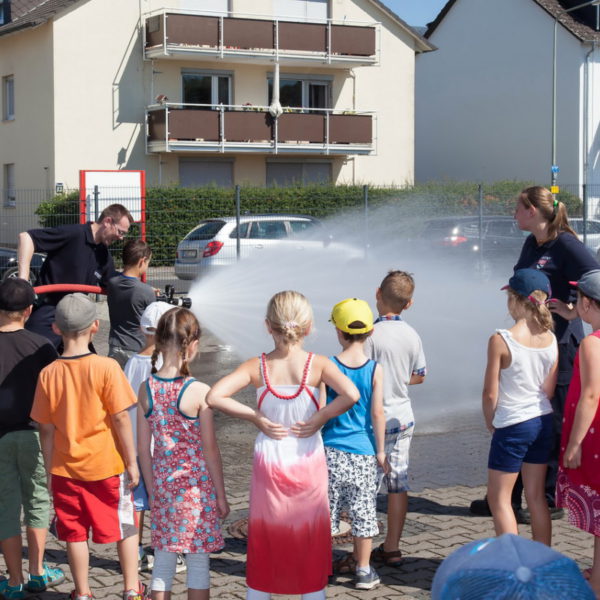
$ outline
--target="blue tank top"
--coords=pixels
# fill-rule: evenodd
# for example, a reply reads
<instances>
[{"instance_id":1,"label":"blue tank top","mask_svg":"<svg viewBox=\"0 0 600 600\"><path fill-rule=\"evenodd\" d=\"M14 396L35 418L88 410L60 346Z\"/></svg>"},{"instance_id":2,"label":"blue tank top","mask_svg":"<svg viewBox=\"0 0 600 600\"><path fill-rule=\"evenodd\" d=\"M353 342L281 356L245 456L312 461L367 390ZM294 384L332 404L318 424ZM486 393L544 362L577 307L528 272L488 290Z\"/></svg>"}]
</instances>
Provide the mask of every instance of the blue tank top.
<instances>
[{"instance_id":1,"label":"blue tank top","mask_svg":"<svg viewBox=\"0 0 600 600\"><path fill-rule=\"evenodd\" d=\"M371 398L373 386L373 379L375 368L377 363L369 358L362 367L353 368L346 366L335 357L330 357L337 366L339 370L353 382L360 392L360 399L350 410L328 421L322 429L322 436L325 445L349 453L365 455L376 455L376 448L371 417ZM327 386L327 403L332 402L338 394Z\"/></svg>"}]
</instances>

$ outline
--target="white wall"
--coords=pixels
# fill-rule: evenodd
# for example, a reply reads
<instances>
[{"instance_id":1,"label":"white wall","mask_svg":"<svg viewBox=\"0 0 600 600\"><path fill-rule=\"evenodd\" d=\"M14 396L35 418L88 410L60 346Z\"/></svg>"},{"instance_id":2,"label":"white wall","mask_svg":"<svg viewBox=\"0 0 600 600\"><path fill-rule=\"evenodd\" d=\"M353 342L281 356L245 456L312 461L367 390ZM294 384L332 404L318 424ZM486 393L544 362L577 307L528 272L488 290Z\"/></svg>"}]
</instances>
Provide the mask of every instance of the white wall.
<instances>
[{"instance_id":1,"label":"white wall","mask_svg":"<svg viewBox=\"0 0 600 600\"><path fill-rule=\"evenodd\" d=\"M590 204L590 215L598 218L600 214L600 93L600 49L596 49L588 58L587 75L588 79L587 85L588 116L585 142L588 148L587 165L586 172Z\"/></svg>"},{"instance_id":2,"label":"white wall","mask_svg":"<svg viewBox=\"0 0 600 600\"><path fill-rule=\"evenodd\" d=\"M501 9L497 0L458 0L429 39L439 50L417 56L416 99L416 177L418 181L451 179L489 182L508 179L529 180L548 184L550 179L551 149L552 62L554 20L532 0L502 0ZM559 26L557 50L558 79L557 108L557 161L560 167L559 183L578 183L580 174L581 139L580 135L582 70L582 62L585 51L580 42L563 28Z\"/></svg>"}]
</instances>

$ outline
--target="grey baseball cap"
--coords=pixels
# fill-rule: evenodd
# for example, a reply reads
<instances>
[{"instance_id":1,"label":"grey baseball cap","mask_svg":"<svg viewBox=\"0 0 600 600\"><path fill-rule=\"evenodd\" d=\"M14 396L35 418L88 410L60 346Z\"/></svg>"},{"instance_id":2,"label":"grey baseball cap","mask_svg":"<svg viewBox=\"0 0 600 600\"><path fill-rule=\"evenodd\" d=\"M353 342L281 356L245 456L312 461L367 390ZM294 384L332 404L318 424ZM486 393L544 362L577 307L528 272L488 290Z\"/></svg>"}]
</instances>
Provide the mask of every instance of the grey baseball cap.
<instances>
[{"instance_id":1,"label":"grey baseball cap","mask_svg":"<svg viewBox=\"0 0 600 600\"><path fill-rule=\"evenodd\" d=\"M595 300L600 301L600 269L596 269L590 271L585 274L577 281L571 281L570 284L578 288L585 295Z\"/></svg>"},{"instance_id":2,"label":"grey baseball cap","mask_svg":"<svg viewBox=\"0 0 600 600\"><path fill-rule=\"evenodd\" d=\"M90 300L87 296L81 293L74 293L67 295L61 299L56 308L55 321L58 328L63 333L83 331L89 327L97 318L95 303Z\"/></svg>"}]
</instances>

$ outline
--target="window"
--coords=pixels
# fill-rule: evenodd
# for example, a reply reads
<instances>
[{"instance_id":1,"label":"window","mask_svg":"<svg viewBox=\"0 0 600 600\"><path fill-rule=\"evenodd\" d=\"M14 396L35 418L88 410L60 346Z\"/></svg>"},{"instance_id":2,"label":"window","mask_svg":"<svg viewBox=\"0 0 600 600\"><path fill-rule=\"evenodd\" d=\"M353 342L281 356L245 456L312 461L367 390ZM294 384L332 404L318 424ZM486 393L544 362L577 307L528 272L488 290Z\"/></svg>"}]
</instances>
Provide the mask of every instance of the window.
<instances>
[{"instance_id":1,"label":"window","mask_svg":"<svg viewBox=\"0 0 600 600\"><path fill-rule=\"evenodd\" d=\"M216 105L221 103L226 105L231 104L231 74L227 73L191 71L182 71L182 103Z\"/></svg>"},{"instance_id":2,"label":"window","mask_svg":"<svg viewBox=\"0 0 600 600\"><path fill-rule=\"evenodd\" d=\"M302 239L306 239L311 237L315 235L315 233L319 231L321 227L317 222L308 220L296 221L290 220L289 223L292 233L295 236Z\"/></svg>"},{"instance_id":3,"label":"window","mask_svg":"<svg viewBox=\"0 0 600 600\"><path fill-rule=\"evenodd\" d=\"M10 9L10 0L0 0L0 25L2 25L10 22L11 18Z\"/></svg>"},{"instance_id":4,"label":"window","mask_svg":"<svg viewBox=\"0 0 600 600\"><path fill-rule=\"evenodd\" d=\"M283 76L285 77L280 77L280 105L288 107L317 108L315 109L330 108L331 86L331 80L323 80L319 79ZM272 75L268 77L268 92L269 104L271 103L273 91L273 78Z\"/></svg>"},{"instance_id":5,"label":"window","mask_svg":"<svg viewBox=\"0 0 600 600\"><path fill-rule=\"evenodd\" d=\"M196 12L200 12L205 13L211 16L218 15L227 16L228 12L228 0L179 0L178 8L182 10L192 10Z\"/></svg>"},{"instance_id":6,"label":"window","mask_svg":"<svg viewBox=\"0 0 600 600\"><path fill-rule=\"evenodd\" d=\"M331 183L331 162L276 162L267 162L267 186L283 186L296 184L327 183Z\"/></svg>"},{"instance_id":7,"label":"window","mask_svg":"<svg viewBox=\"0 0 600 600\"><path fill-rule=\"evenodd\" d=\"M10 75L3 78L2 82L3 86L3 120L13 120L15 117L14 86L14 76Z\"/></svg>"},{"instance_id":8,"label":"window","mask_svg":"<svg viewBox=\"0 0 600 600\"><path fill-rule=\"evenodd\" d=\"M223 221L209 221L202 224L186 235L184 239L190 241L200 241L213 239L226 223Z\"/></svg>"},{"instance_id":9,"label":"window","mask_svg":"<svg viewBox=\"0 0 600 600\"><path fill-rule=\"evenodd\" d=\"M251 223L249 235L249 239L279 239L287 237L287 233L285 223L284 221L256 221Z\"/></svg>"},{"instance_id":10,"label":"window","mask_svg":"<svg viewBox=\"0 0 600 600\"><path fill-rule=\"evenodd\" d=\"M312 21L323 20L327 19L328 13L328 0L274 0L275 15L279 18L289 20Z\"/></svg>"},{"instance_id":11,"label":"window","mask_svg":"<svg viewBox=\"0 0 600 600\"><path fill-rule=\"evenodd\" d=\"M214 185L220 187L231 187L233 184L233 162L230 160L213 160L186 158L179 158L179 178L181 187L201 187L210 185Z\"/></svg>"},{"instance_id":12,"label":"window","mask_svg":"<svg viewBox=\"0 0 600 600\"><path fill-rule=\"evenodd\" d=\"M247 236L249 224L248 222L244 223L241 223L239 227L239 237L242 238L246 238ZM237 238L238 236L238 230L237 225L230 234L229 238Z\"/></svg>"},{"instance_id":13,"label":"window","mask_svg":"<svg viewBox=\"0 0 600 600\"><path fill-rule=\"evenodd\" d=\"M16 205L15 171L15 164L4 164L4 191L3 195L4 199L4 207L15 207Z\"/></svg>"}]
</instances>

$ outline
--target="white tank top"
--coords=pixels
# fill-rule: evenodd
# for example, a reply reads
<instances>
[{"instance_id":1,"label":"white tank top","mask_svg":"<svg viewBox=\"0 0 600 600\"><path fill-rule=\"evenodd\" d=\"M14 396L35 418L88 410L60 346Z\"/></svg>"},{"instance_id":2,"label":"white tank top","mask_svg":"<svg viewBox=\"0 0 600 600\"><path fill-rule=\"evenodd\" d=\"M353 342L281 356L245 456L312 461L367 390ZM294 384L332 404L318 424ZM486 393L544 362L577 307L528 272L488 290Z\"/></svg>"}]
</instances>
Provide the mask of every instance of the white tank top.
<instances>
[{"instance_id":1,"label":"white tank top","mask_svg":"<svg viewBox=\"0 0 600 600\"><path fill-rule=\"evenodd\" d=\"M500 329L495 331L505 340L511 355L511 362L508 368L500 370L498 400L493 422L494 428L502 428L553 412L550 400L542 388L543 384L557 359L558 353L557 343L555 337L549 346L542 348L533 348L525 346L516 341L508 330Z\"/></svg>"}]
</instances>

